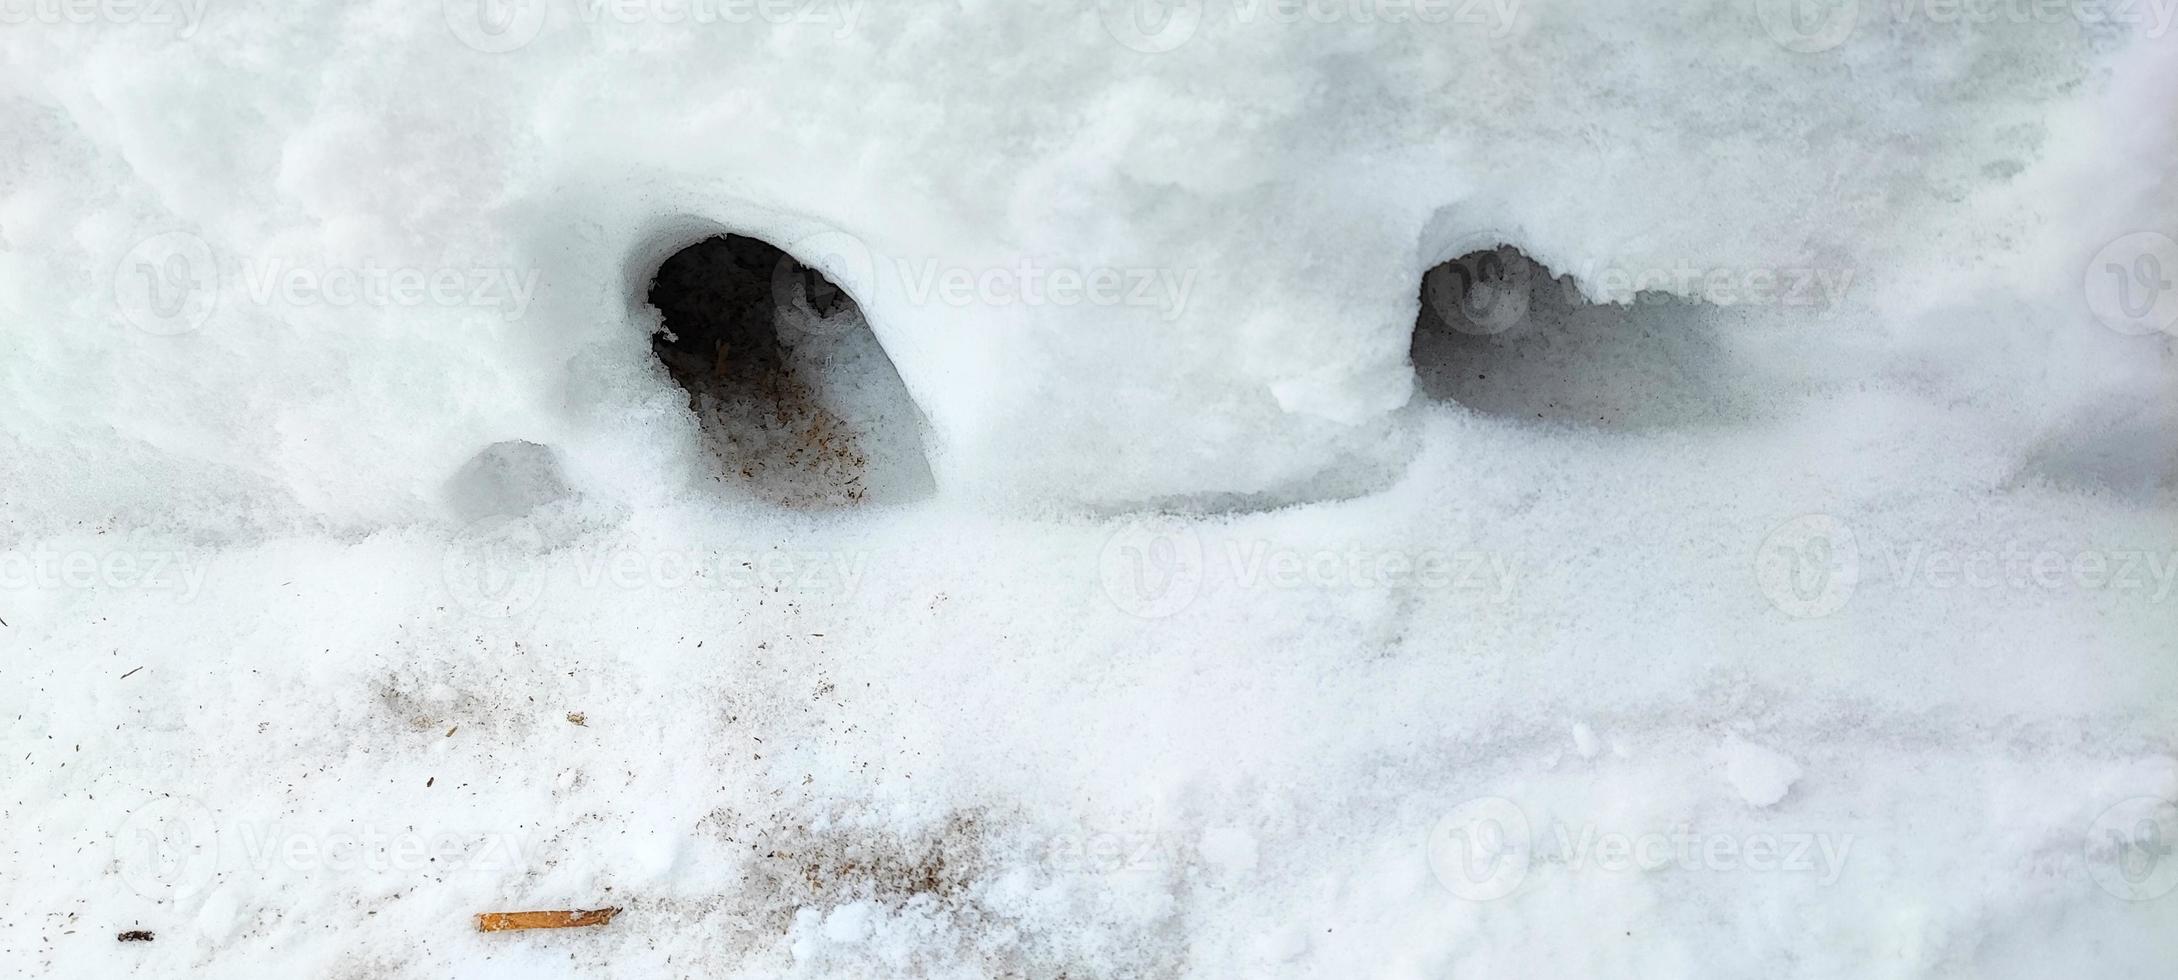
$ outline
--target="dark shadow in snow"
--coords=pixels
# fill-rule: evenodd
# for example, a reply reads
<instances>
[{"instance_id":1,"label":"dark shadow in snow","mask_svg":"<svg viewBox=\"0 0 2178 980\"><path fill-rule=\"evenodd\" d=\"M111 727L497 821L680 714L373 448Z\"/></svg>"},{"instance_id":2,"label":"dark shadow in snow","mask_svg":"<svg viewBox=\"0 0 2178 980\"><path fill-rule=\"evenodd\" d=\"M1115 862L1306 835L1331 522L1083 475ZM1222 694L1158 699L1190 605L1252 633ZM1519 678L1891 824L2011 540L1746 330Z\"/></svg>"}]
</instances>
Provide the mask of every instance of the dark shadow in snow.
<instances>
[{"instance_id":1,"label":"dark shadow in snow","mask_svg":"<svg viewBox=\"0 0 2178 980\"><path fill-rule=\"evenodd\" d=\"M2104 401L2079 409L2048 431L2031 446L2020 469L2010 482L2015 486L2039 481L2061 488L2102 492L2126 499L2151 500L2178 495L2178 453L2170 448L2178 445L2178 406L2168 402Z\"/></svg>"},{"instance_id":2,"label":"dark shadow in snow","mask_svg":"<svg viewBox=\"0 0 2178 980\"><path fill-rule=\"evenodd\" d=\"M1478 412L1521 420L1634 430L1731 423L1753 411L1757 394L1732 366L1721 331L1738 321L1731 310L1663 292L1639 291L1630 304L1596 303L1584 298L1572 277L1558 276L1509 245L1466 254L1431 269L1423 279L1421 311L1410 350L1419 388L1429 397L1454 402Z\"/></svg>"}]
</instances>

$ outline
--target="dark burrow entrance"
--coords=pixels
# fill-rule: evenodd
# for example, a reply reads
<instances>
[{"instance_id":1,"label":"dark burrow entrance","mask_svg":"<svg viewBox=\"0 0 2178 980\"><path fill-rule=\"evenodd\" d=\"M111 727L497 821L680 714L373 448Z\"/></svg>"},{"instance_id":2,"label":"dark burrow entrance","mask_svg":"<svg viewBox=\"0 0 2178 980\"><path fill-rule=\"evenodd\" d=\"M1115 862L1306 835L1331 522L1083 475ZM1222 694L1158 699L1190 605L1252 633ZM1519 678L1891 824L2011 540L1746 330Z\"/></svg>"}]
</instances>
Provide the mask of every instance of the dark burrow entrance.
<instances>
[{"instance_id":1,"label":"dark burrow entrance","mask_svg":"<svg viewBox=\"0 0 2178 980\"><path fill-rule=\"evenodd\" d=\"M1619 429L1645 429L1727 422L1750 413L1759 395L1731 364L1724 331L1745 326L1745 313L1667 292L1646 290L1632 294L1630 302L1594 302L1585 297L1574 277L1557 275L1513 246L1502 245L1461 255L1426 272L1421 287L1421 307L1410 351L1420 390L1429 397L1455 402L1473 411L1515 419Z\"/></svg>"},{"instance_id":2,"label":"dark burrow entrance","mask_svg":"<svg viewBox=\"0 0 2178 980\"><path fill-rule=\"evenodd\" d=\"M719 463L718 480L745 485L758 496L789 507L835 507L927 495L933 484L921 444L922 416L852 297L816 271L769 243L742 235L719 235L685 247L660 264L647 294L662 319L652 347L675 381L687 390L707 447Z\"/></svg>"}]
</instances>

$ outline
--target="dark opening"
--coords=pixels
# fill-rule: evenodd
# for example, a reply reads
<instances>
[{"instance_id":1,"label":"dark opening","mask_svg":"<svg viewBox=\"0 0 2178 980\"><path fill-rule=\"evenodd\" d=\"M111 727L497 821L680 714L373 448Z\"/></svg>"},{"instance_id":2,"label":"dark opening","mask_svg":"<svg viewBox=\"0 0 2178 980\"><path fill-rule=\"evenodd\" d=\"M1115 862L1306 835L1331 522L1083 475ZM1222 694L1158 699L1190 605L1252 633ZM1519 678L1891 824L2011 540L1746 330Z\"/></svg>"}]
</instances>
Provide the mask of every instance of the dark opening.
<instances>
[{"instance_id":1,"label":"dark opening","mask_svg":"<svg viewBox=\"0 0 2178 980\"><path fill-rule=\"evenodd\" d=\"M657 271L647 297L662 317L652 348L675 381L687 390L706 444L720 463L717 480L745 485L762 498L789 506L834 507L927 494L932 482L921 447L921 415L852 298L820 273L766 242L738 234L700 240L667 258Z\"/></svg>"},{"instance_id":2,"label":"dark opening","mask_svg":"<svg viewBox=\"0 0 2178 980\"><path fill-rule=\"evenodd\" d=\"M1573 277L1557 275L1513 246L1502 245L1465 254L1428 270L1421 285L1421 308L1411 348L1419 388L1429 397L1455 402L1471 410L1513 419L1620 429L1641 429L1724 422L1750 412L1756 393L1732 371L1723 330L1743 322L1735 312L1685 296L1645 289L1624 303L1589 301Z\"/></svg>"}]
</instances>

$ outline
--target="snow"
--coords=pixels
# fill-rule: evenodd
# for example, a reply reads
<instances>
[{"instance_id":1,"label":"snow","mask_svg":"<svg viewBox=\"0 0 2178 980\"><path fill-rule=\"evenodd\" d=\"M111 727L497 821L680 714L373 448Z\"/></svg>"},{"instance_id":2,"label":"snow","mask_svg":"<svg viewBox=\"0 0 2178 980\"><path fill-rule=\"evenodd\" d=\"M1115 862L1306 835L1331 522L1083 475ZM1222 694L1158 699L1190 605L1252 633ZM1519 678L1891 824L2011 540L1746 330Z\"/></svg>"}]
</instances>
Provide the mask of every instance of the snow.
<instances>
[{"instance_id":1,"label":"snow","mask_svg":"<svg viewBox=\"0 0 2178 980\"><path fill-rule=\"evenodd\" d=\"M2177 43L2165 2L2118 21L2077 12L1859 3L1852 23L1791 21L1769 0L1668 9L1633 3L1306 4L1203 1L1169 23L1127 6L1028 2L721 4L22 3L0 6L0 541L0 967L25 976L2163 976L2178 958L2178 475ZM781 313L810 408L857 423L859 504L822 485L742 481L723 432L769 431L763 412L695 408L653 354L649 278L676 250L721 232L763 238L847 289L853 314ZM599 928L477 934L477 912L624 907ZM1466 292L1444 262L1487 250L1503 264Z\"/></svg>"},{"instance_id":2,"label":"snow","mask_svg":"<svg viewBox=\"0 0 2178 980\"><path fill-rule=\"evenodd\" d=\"M1775 751L1748 741L1735 734L1727 737L1720 750L1723 760L1726 779L1742 799L1752 807L1769 807L1781 801L1803 774L1799 765L1790 758Z\"/></svg>"}]
</instances>

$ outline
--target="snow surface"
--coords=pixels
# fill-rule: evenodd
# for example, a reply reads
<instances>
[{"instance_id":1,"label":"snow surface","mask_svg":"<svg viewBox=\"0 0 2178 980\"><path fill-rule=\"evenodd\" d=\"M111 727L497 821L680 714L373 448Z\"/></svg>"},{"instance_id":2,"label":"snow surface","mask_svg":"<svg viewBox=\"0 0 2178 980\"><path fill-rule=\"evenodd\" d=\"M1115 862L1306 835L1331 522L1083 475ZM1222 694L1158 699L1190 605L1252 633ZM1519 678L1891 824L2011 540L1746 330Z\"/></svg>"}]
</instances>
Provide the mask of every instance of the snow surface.
<instances>
[{"instance_id":1,"label":"snow surface","mask_svg":"<svg viewBox=\"0 0 2178 980\"><path fill-rule=\"evenodd\" d=\"M1781 3L1181 4L1176 12L1034 2L587 5L584 1L0 3L0 829L0 970L52 977L1041 976L2170 977L2178 951L2178 209L2178 41L2168 0L2124 7L1848 3L1811 22ZM830 410L915 418L929 463L855 507L801 507L740 488L651 347L647 279L669 253L721 231L765 238L845 286L861 308L799 348ZM476 912L624 906L599 929L478 935ZM1526 257L1472 295L1429 269L1504 244Z\"/></svg>"}]
</instances>

